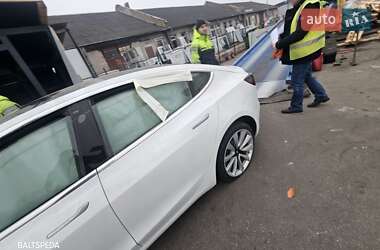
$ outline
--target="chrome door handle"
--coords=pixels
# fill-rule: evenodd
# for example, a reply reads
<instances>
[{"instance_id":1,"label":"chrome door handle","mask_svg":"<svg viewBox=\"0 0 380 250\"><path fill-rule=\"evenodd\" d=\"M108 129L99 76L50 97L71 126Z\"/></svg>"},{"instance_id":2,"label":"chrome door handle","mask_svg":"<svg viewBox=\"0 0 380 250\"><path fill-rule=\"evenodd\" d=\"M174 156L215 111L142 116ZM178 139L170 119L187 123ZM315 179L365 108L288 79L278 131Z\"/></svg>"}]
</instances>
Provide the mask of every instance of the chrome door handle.
<instances>
[{"instance_id":1,"label":"chrome door handle","mask_svg":"<svg viewBox=\"0 0 380 250\"><path fill-rule=\"evenodd\" d=\"M60 225L49 233L47 236L47 239L49 239L51 238L67 226L71 223L77 218L83 214L88 208L89 206L89 202L87 202L77 210L75 214L74 214Z\"/></svg>"},{"instance_id":2,"label":"chrome door handle","mask_svg":"<svg viewBox=\"0 0 380 250\"><path fill-rule=\"evenodd\" d=\"M192 129L194 130L196 129L204 123L210 118L210 116L208 113L204 118L194 125Z\"/></svg>"}]
</instances>

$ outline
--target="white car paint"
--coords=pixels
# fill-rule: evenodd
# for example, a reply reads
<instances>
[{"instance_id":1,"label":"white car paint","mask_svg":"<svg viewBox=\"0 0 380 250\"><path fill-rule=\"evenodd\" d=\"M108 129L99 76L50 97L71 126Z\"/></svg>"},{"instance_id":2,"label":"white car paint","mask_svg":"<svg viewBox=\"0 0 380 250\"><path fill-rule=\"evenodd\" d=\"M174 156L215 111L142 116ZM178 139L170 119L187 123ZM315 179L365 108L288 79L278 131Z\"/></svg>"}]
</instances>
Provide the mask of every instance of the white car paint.
<instances>
[{"instance_id":1,"label":"white car paint","mask_svg":"<svg viewBox=\"0 0 380 250\"><path fill-rule=\"evenodd\" d=\"M198 98L169 120L158 130L119 154L117 161L112 162L100 170L99 176L101 180L108 198L121 220L139 243L143 245L150 241L171 218L189 201L199 196L198 194L210 188L216 183L206 175L210 168L205 166L211 166L213 149L212 145L216 145L216 130L218 122L217 106L202 98ZM193 129L198 124L205 120L203 124ZM208 93L203 93L206 98Z\"/></svg>"},{"instance_id":2,"label":"white car paint","mask_svg":"<svg viewBox=\"0 0 380 250\"><path fill-rule=\"evenodd\" d=\"M32 219L26 218L27 220L23 226L19 228L15 227L15 231L5 238L0 241L0 250L27 249L37 249L37 247L31 247L32 245L43 244L52 244L60 249L70 250L79 249L107 249L114 250L133 249L136 245L134 240L116 218L104 194L100 184L98 176L94 172L88 180L78 187L72 186L73 191L61 197L55 197L59 202L53 201L51 206L47 209L42 211L35 211L38 215ZM78 212L77 210L89 203L88 209L68 226L62 230L54 234L55 230ZM22 220L15 225L24 223ZM39 249L47 249L44 246Z\"/></svg>"},{"instance_id":3,"label":"white car paint","mask_svg":"<svg viewBox=\"0 0 380 250\"><path fill-rule=\"evenodd\" d=\"M166 120L102 165L97 170L71 186L0 234L0 250L16 249L18 242L43 241L55 241L60 243L60 249L89 249L93 250L146 249L191 205L203 194L216 185L215 167L218 148L224 134L234 121L242 117L251 117L257 125L256 134L259 129L259 105L255 86L244 82L247 73L241 68L203 65L178 65L140 71L85 86L73 92L62 95L39 105L10 119L0 123L0 138L18 129L55 111L84 99L144 77L153 77L165 70L172 72L187 70L212 72L210 81L200 94ZM82 214L48 239L48 235L71 218L86 204L90 204Z\"/></svg>"}]
</instances>

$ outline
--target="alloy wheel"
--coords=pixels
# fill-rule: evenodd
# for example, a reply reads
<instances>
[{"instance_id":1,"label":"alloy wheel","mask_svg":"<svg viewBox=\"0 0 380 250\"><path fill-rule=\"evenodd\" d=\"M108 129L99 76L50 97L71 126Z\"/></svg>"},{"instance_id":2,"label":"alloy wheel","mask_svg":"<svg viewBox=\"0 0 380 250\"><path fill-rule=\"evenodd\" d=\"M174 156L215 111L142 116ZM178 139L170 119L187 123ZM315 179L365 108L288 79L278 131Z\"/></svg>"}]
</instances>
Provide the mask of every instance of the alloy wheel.
<instances>
[{"instance_id":1,"label":"alloy wheel","mask_svg":"<svg viewBox=\"0 0 380 250\"><path fill-rule=\"evenodd\" d=\"M227 145L224 155L224 166L226 171L229 176L233 177L237 177L244 173L251 161L253 155L254 145L254 140L251 131L245 129L241 129L236 131L230 139Z\"/></svg>"}]
</instances>

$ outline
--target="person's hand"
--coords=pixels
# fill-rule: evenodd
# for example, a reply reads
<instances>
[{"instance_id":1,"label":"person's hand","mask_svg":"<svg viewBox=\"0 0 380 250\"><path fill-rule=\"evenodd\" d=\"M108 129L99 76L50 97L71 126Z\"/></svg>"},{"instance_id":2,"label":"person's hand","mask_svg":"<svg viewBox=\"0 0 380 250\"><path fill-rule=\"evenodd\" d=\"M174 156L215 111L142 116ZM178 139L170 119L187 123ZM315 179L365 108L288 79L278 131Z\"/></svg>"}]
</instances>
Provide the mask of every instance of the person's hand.
<instances>
[{"instance_id":1,"label":"person's hand","mask_svg":"<svg viewBox=\"0 0 380 250\"><path fill-rule=\"evenodd\" d=\"M275 49L272 53L272 58L275 59L280 59L282 57L283 51L282 49Z\"/></svg>"}]
</instances>

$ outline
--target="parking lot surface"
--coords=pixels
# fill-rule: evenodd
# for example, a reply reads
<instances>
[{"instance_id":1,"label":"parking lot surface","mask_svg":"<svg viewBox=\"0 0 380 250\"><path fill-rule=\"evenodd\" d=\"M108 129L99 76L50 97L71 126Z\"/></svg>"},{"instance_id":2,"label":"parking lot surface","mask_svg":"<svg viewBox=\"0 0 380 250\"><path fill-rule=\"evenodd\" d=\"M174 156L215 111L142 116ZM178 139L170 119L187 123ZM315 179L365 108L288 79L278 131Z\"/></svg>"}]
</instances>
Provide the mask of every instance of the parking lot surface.
<instances>
[{"instance_id":1,"label":"parking lot surface","mask_svg":"<svg viewBox=\"0 0 380 250\"><path fill-rule=\"evenodd\" d=\"M279 114L281 109L287 107L288 103L277 103L262 106L262 116L261 131L256 143L256 160L239 180L231 184L220 184L201 198L161 236L151 249L208 249L293 249L380 249L380 71L380 43L372 42L361 46L358 52L358 66L350 67L348 58L341 66L335 67L328 65L317 76L326 87L333 101L317 109L305 108L304 114L286 115ZM296 197L288 200L287 191L289 187L296 187ZM307 98L305 104L309 103L313 99Z\"/></svg>"}]
</instances>

